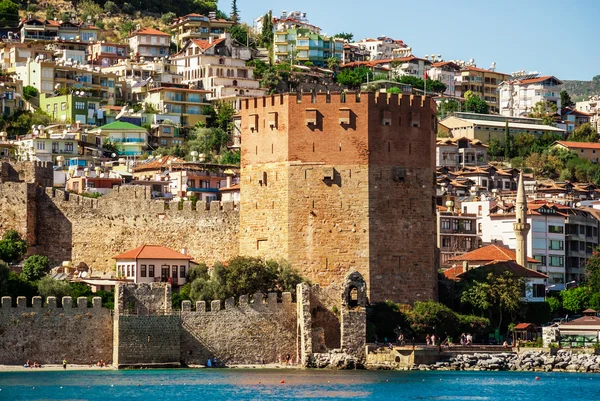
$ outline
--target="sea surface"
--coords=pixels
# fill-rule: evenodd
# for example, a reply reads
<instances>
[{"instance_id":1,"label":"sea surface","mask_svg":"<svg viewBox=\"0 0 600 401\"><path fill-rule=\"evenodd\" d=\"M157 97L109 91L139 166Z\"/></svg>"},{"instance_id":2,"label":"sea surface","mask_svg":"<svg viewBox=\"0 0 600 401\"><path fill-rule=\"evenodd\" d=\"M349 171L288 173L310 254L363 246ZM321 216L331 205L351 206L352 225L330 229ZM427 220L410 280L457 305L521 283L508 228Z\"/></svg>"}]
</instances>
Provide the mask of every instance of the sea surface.
<instances>
[{"instance_id":1,"label":"sea surface","mask_svg":"<svg viewBox=\"0 0 600 401\"><path fill-rule=\"evenodd\" d=\"M345 371L257 369L143 370L117 371L45 371L41 369L18 372L0 372L0 400L174 400L333 400L493 400L512 401L567 400L600 401L600 375L567 373L477 372L401 372L379 371Z\"/></svg>"}]
</instances>

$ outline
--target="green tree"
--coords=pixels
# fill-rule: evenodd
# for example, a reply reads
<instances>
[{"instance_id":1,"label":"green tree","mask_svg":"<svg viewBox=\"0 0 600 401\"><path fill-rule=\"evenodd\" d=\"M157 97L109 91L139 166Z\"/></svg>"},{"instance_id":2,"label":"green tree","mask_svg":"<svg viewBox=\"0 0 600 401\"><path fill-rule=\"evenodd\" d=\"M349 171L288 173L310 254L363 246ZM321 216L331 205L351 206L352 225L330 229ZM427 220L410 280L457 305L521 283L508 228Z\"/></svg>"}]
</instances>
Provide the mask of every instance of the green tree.
<instances>
[{"instance_id":1,"label":"green tree","mask_svg":"<svg viewBox=\"0 0 600 401\"><path fill-rule=\"evenodd\" d=\"M405 75L403 75L398 79L398 82L405 84L411 85L413 88L423 90L424 88L424 83L423 79L417 77Z\"/></svg>"},{"instance_id":2,"label":"green tree","mask_svg":"<svg viewBox=\"0 0 600 401\"><path fill-rule=\"evenodd\" d=\"M573 313L579 313L588 307L589 302L591 293L590 287L583 285L577 287L566 290L562 292L562 305L564 309Z\"/></svg>"},{"instance_id":3,"label":"green tree","mask_svg":"<svg viewBox=\"0 0 600 401\"><path fill-rule=\"evenodd\" d=\"M260 39L261 46L268 48L272 45L274 37L274 28L273 23L272 12L270 9L269 12L263 16L262 25L262 29ZM255 73L256 76L256 70Z\"/></svg>"},{"instance_id":4,"label":"green tree","mask_svg":"<svg viewBox=\"0 0 600 401\"><path fill-rule=\"evenodd\" d=\"M353 35L352 33L348 33L342 32L337 34L336 35L335 33L334 38L339 38L349 41L347 42L352 42L353 40Z\"/></svg>"},{"instance_id":5,"label":"green tree","mask_svg":"<svg viewBox=\"0 0 600 401\"><path fill-rule=\"evenodd\" d=\"M555 116L557 112L557 107L555 103L548 101L541 101L537 102L528 114L529 117L542 119L542 124L550 126L554 126L554 122Z\"/></svg>"},{"instance_id":6,"label":"green tree","mask_svg":"<svg viewBox=\"0 0 600 401\"><path fill-rule=\"evenodd\" d=\"M32 255L26 259L23 266L21 275L23 279L31 282L36 281L40 279L44 276L48 274L50 270L49 260L47 256L39 255Z\"/></svg>"},{"instance_id":7,"label":"green tree","mask_svg":"<svg viewBox=\"0 0 600 401\"><path fill-rule=\"evenodd\" d=\"M370 69L364 66L360 66L354 69L348 68L342 69L337 76L337 82L342 85L352 88L357 88L363 83L367 82L368 77L373 75Z\"/></svg>"},{"instance_id":8,"label":"green tree","mask_svg":"<svg viewBox=\"0 0 600 401\"><path fill-rule=\"evenodd\" d=\"M553 313L557 313L558 312L562 309L562 303L559 297L557 297L551 296L553 297L548 297L546 301L548 303L550 311Z\"/></svg>"},{"instance_id":9,"label":"green tree","mask_svg":"<svg viewBox=\"0 0 600 401\"><path fill-rule=\"evenodd\" d=\"M500 157L504 156L505 149L502 145L502 144L498 138L491 138L488 144L488 148L487 152L489 156L496 157Z\"/></svg>"},{"instance_id":10,"label":"green tree","mask_svg":"<svg viewBox=\"0 0 600 401\"><path fill-rule=\"evenodd\" d=\"M39 279L38 286L38 291L40 295L46 299L50 296L53 296L60 300L65 296L71 296L71 288L68 282L64 280L56 280L51 277L47 275Z\"/></svg>"},{"instance_id":11,"label":"green tree","mask_svg":"<svg viewBox=\"0 0 600 401\"><path fill-rule=\"evenodd\" d=\"M569 141L580 142L598 142L598 135L596 131L590 123L585 123L575 128L568 138Z\"/></svg>"},{"instance_id":12,"label":"green tree","mask_svg":"<svg viewBox=\"0 0 600 401\"><path fill-rule=\"evenodd\" d=\"M407 313L407 319L413 331L418 334L435 334L440 337L446 334L455 334L459 327L459 319L455 312L443 304L431 301L425 302L416 302L413 309Z\"/></svg>"},{"instance_id":13,"label":"green tree","mask_svg":"<svg viewBox=\"0 0 600 401\"><path fill-rule=\"evenodd\" d=\"M536 138L534 134L522 132L513 137L512 141L513 145L513 150L515 154L522 157L526 157L531 153L533 148L536 143Z\"/></svg>"},{"instance_id":14,"label":"green tree","mask_svg":"<svg viewBox=\"0 0 600 401\"><path fill-rule=\"evenodd\" d=\"M505 132L504 149L504 156L506 159L510 159L514 156L513 149L513 143L509 127L508 120L506 120L505 125Z\"/></svg>"},{"instance_id":15,"label":"green tree","mask_svg":"<svg viewBox=\"0 0 600 401\"><path fill-rule=\"evenodd\" d=\"M9 290L9 286L10 268L2 261L0 261L0 296L6 295L7 294Z\"/></svg>"},{"instance_id":16,"label":"green tree","mask_svg":"<svg viewBox=\"0 0 600 401\"><path fill-rule=\"evenodd\" d=\"M560 93L561 105L561 107L566 107L570 108L575 106L575 104L572 100L569 94L566 90L562 90Z\"/></svg>"},{"instance_id":17,"label":"green tree","mask_svg":"<svg viewBox=\"0 0 600 401\"><path fill-rule=\"evenodd\" d=\"M340 59L336 57L331 57L326 60L326 63L329 69L333 70L337 69L340 63Z\"/></svg>"},{"instance_id":18,"label":"green tree","mask_svg":"<svg viewBox=\"0 0 600 401\"><path fill-rule=\"evenodd\" d=\"M238 24L239 20L239 10L237 6L237 0L232 0L231 12L230 16L231 20L234 24Z\"/></svg>"},{"instance_id":19,"label":"green tree","mask_svg":"<svg viewBox=\"0 0 600 401\"><path fill-rule=\"evenodd\" d=\"M464 105L464 111L469 112L480 114L489 114L489 105L481 98L471 91L467 91L464 95L465 100Z\"/></svg>"},{"instance_id":20,"label":"green tree","mask_svg":"<svg viewBox=\"0 0 600 401\"><path fill-rule=\"evenodd\" d=\"M113 1L109 0L104 3L104 9L107 13L116 14L120 12L119 8Z\"/></svg>"},{"instance_id":21,"label":"green tree","mask_svg":"<svg viewBox=\"0 0 600 401\"><path fill-rule=\"evenodd\" d=\"M500 275L489 273L482 281L474 280L466 286L465 290L461 293L461 302L472 306L476 309L483 313L488 313L491 322L495 322L495 328L500 329L505 315L512 316L518 309L520 305L520 300L525 292L525 284L523 279L509 272L505 272Z\"/></svg>"},{"instance_id":22,"label":"green tree","mask_svg":"<svg viewBox=\"0 0 600 401\"><path fill-rule=\"evenodd\" d=\"M447 88L445 84L438 80L434 80L428 79L426 81L426 88L428 92L441 93L445 92Z\"/></svg>"},{"instance_id":23,"label":"green tree","mask_svg":"<svg viewBox=\"0 0 600 401\"><path fill-rule=\"evenodd\" d=\"M231 103L223 102L218 105L216 120L217 127L225 131L229 129L230 124L232 124L233 120L233 115L236 113Z\"/></svg>"},{"instance_id":24,"label":"green tree","mask_svg":"<svg viewBox=\"0 0 600 401\"><path fill-rule=\"evenodd\" d=\"M235 150L237 151L229 151L222 153L221 157L219 161L221 164L230 165L235 165L239 166L241 161L241 154L239 150Z\"/></svg>"},{"instance_id":25,"label":"green tree","mask_svg":"<svg viewBox=\"0 0 600 401\"><path fill-rule=\"evenodd\" d=\"M9 0L2 0L0 3L0 27L16 27L19 23L19 5Z\"/></svg>"},{"instance_id":26,"label":"green tree","mask_svg":"<svg viewBox=\"0 0 600 401\"><path fill-rule=\"evenodd\" d=\"M438 118L443 119L451 113L459 111L461 107L460 103L455 100L451 99L442 99L438 104L437 112Z\"/></svg>"},{"instance_id":27,"label":"green tree","mask_svg":"<svg viewBox=\"0 0 600 401\"><path fill-rule=\"evenodd\" d=\"M104 154L109 156L112 157L112 154L118 155L122 154L123 150L122 146L116 142L111 141L109 138L105 138L103 142L103 148Z\"/></svg>"},{"instance_id":28,"label":"green tree","mask_svg":"<svg viewBox=\"0 0 600 401\"><path fill-rule=\"evenodd\" d=\"M390 94L396 94L398 95L402 93L401 89L397 87L391 87L387 89L386 92Z\"/></svg>"},{"instance_id":29,"label":"green tree","mask_svg":"<svg viewBox=\"0 0 600 401\"><path fill-rule=\"evenodd\" d=\"M23 88L23 97L28 101L33 98L37 98L39 94L39 91L33 86L28 85Z\"/></svg>"},{"instance_id":30,"label":"green tree","mask_svg":"<svg viewBox=\"0 0 600 401\"><path fill-rule=\"evenodd\" d=\"M172 12L167 12L161 16L161 21L166 25L170 25L176 17L177 16L176 13Z\"/></svg>"},{"instance_id":31,"label":"green tree","mask_svg":"<svg viewBox=\"0 0 600 401\"><path fill-rule=\"evenodd\" d=\"M27 243L20 235L17 231L13 230L8 230L4 235L2 240L0 240L0 260L9 263L13 263L18 261L22 258L25 253L27 249Z\"/></svg>"},{"instance_id":32,"label":"green tree","mask_svg":"<svg viewBox=\"0 0 600 401\"><path fill-rule=\"evenodd\" d=\"M249 34L247 25L243 24L237 24L232 26L229 30L230 36L231 34L231 39L242 45L246 45L249 41Z\"/></svg>"}]
</instances>

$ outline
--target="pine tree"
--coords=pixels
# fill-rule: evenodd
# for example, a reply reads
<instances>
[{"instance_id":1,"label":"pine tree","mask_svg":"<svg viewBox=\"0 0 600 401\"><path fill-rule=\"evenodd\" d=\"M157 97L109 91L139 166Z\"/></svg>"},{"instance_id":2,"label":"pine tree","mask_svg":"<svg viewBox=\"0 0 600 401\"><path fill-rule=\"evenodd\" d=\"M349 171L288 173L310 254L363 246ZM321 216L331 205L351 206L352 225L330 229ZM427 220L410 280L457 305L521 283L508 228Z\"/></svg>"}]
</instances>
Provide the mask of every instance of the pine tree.
<instances>
[{"instance_id":1,"label":"pine tree","mask_svg":"<svg viewBox=\"0 0 600 401\"><path fill-rule=\"evenodd\" d=\"M505 145L504 154L505 160L507 160L511 158L512 154L512 139L510 133L508 122L508 120L506 121L505 130Z\"/></svg>"},{"instance_id":2,"label":"pine tree","mask_svg":"<svg viewBox=\"0 0 600 401\"><path fill-rule=\"evenodd\" d=\"M270 11L264 15L262 23L261 42L263 47L269 48L273 41L274 37L273 31L272 12Z\"/></svg>"},{"instance_id":3,"label":"pine tree","mask_svg":"<svg viewBox=\"0 0 600 401\"><path fill-rule=\"evenodd\" d=\"M239 20L239 11L237 7L237 0L232 0L231 16L231 20L234 24L238 24Z\"/></svg>"}]
</instances>

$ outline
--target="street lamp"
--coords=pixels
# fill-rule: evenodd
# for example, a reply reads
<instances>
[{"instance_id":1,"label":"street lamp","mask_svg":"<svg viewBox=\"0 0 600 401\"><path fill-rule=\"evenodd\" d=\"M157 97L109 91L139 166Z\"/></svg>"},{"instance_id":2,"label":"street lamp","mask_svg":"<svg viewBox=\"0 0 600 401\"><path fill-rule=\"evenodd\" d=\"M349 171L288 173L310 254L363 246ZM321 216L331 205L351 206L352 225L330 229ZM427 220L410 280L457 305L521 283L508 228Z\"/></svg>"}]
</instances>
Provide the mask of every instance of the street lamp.
<instances>
[{"instance_id":1,"label":"street lamp","mask_svg":"<svg viewBox=\"0 0 600 401\"><path fill-rule=\"evenodd\" d=\"M545 288L544 301L546 301L548 293L549 293L551 287L552 288L556 287L556 285L551 285L549 286L545 285Z\"/></svg>"},{"instance_id":2,"label":"street lamp","mask_svg":"<svg viewBox=\"0 0 600 401\"><path fill-rule=\"evenodd\" d=\"M568 285L572 284L576 284L577 283L574 279L573 281L567 282L565 285L565 290L568 290Z\"/></svg>"}]
</instances>

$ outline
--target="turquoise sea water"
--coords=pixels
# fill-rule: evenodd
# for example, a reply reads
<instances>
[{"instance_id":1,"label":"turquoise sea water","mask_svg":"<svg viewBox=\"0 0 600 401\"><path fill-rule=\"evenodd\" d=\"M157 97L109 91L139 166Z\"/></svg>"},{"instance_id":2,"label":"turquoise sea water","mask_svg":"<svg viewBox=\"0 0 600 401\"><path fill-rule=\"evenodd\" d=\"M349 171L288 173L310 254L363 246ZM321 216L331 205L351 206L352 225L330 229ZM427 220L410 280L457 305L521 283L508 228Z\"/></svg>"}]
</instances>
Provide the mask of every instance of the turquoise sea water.
<instances>
[{"instance_id":1,"label":"turquoise sea water","mask_svg":"<svg viewBox=\"0 0 600 401\"><path fill-rule=\"evenodd\" d=\"M410 372L364 371L279 370L239 369L194 370L76 371L28 371L0 373L0 400L177 400L281 400L290 399L329 400L333 399L362 400L493 400L511 401L568 400L595 401L600 400L600 375L557 373L479 372Z\"/></svg>"}]
</instances>

